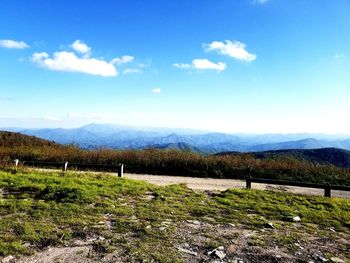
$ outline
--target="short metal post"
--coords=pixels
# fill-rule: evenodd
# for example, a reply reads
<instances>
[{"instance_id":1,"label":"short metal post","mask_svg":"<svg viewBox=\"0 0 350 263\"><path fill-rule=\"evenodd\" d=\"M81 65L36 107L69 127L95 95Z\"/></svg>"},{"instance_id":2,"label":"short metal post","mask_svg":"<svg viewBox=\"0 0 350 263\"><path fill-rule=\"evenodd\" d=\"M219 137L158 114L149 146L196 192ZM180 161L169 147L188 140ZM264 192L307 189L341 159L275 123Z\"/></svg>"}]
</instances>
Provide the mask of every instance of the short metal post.
<instances>
[{"instance_id":1,"label":"short metal post","mask_svg":"<svg viewBox=\"0 0 350 263\"><path fill-rule=\"evenodd\" d=\"M246 178L246 187L247 189L251 189L251 178L249 174Z\"/></svg>"},{"instance_id":2,"label":"short metal post","mask_svg":"<svg viewBox=\"0 0 350 263\"><path fill-rule=\"evenodd\" d=\"M64 164L62 171L65 172L67 171L68 167L68 162L67 160Z\"/></svg>"},{"instance_id":3,"label":"short metal post","mask_svg":"<svg viewBox=\"0 0 350 263\"><path fill-rule=\"evenodd\" d=\"M331 187L330 183L326 183L325 185L324 194L325 197L331 197Z\"/></svg>"},{"instance_id":4,"label":"short metal post","mask_svg":"<svg viewBox=\"0 0 350 263\"><path fill-rule=\"evenodd\" d=\"M123 177L123 164L120 164L119 168L118 169L118 177Z\"/></svg>"}]
</instances>

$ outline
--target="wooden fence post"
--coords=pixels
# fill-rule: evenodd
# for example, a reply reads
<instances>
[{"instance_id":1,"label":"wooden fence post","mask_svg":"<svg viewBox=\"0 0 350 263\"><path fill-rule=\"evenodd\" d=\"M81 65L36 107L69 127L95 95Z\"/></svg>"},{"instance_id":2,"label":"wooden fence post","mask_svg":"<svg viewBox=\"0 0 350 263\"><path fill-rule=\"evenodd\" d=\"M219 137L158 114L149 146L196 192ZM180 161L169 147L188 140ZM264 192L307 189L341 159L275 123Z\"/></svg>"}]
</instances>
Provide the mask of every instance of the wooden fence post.
<instances>
[{"instance_id":1,"label":"wooden fence post","mask_svg":"<svg viewBox=\"0 0 350 263\"><path fill-rule=\"evenodd\" d=\"M14 160L15 164L15 169L17 170L18 165L19 163L19 159L16 159Z\"/></svg>"},{"instance_id":2,"label":"wooden fence post","mask_svg":"<svg viewBox=\"0 0 350 263\"><path fill-rule=\"evenodd\" d=\"M331 197L331 187L330 183L326 183L325 185L324 192L324 196L327 197Z\"/></svg>"},{"instance_id":3,"label":"wooden fence post","mask_svg":"<svg viewBox=\"0 0 350 263\"><path fill-rule=\"evenodd\" d=\"M63 170L61 171L66 172L68 168L68 161L67 161L64 163Z\"/></svg>"},{"instance_id":4,"label":"wooden fence post","mask_svg":"<svg viewBox=\"0 0 350 263\"><path fill-rule=\"evenodd\" d=\"M246 187L247 189L251 189L251 178L249 174L246 178Z\"/></svg>"},{"instance_id":5,"label":"wooden fence post","mask_svg":"<svg viewBox=\"0 0 350 263\"><path fill-rule=\"evenodd\" d=\"M118 167L118 177L123 177L123 164L119 164L121 165Z\"/></svg>"}]
</instances>

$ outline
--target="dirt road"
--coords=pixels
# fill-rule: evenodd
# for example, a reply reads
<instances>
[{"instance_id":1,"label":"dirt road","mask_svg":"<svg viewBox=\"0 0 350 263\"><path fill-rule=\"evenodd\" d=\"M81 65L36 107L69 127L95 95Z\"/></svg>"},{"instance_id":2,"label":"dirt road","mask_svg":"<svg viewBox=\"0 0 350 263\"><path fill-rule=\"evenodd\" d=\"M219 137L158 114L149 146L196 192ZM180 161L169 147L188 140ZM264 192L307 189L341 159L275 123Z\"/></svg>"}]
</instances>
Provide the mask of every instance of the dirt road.
<instances>
[{"instance_id":1,"label":"dirt road","mask_svg":"<svg viewBox=\"0 0 350 263\"><path fill-rule=\"evenodd\" d=\"M222 191L226 190L230 188L245 188L245 181L240 180L226 179L201 178L193 177L168 176L160 175L131 174L124 174L125 177L132 179L138 180L142 180L158 185L163 185L178 184L182 183L186 184L190 188L196 190ZM252 183L252 189L270 190L274 190L287 191L293 193L311 195L319 195L323 196L324 190L320 189L306 188L287 186L281 186L262 184L256 184ZM350 192L332 190L332 197L350 198Z\"/></svg>"}]
</instances>

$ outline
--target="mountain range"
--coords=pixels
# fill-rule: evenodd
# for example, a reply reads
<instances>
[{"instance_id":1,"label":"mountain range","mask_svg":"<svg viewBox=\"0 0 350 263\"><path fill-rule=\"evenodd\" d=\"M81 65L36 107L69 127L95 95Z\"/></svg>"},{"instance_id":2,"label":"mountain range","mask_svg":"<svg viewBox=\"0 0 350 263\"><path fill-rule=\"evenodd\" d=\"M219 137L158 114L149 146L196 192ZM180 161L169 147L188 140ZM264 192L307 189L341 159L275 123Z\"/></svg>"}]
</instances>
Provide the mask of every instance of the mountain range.
<instances>
[{"instance_id":1,"label":"mountain range","mask_svg":"<svg viewBox=\"0 0 350 263\"><path fill-rule=\"evenodd\" d=\"M303 133L301 134L264 134L260 135L246 134L231 134L183 129L140 127L127 126L110 124L89 124L79 128L65 129L60 128L48 129L1 128L1 130L11 131L33 136L56 142L62 144L74 144L82 148L87 149L109 148L112 149L141 149L150 148L190 150L207 154L213 154L223 152L254 152L275 150L298 149L313 149L333 147L348 150L350 150L350 136L338 135L314 134Z\"/></svg>"}]
</instances>

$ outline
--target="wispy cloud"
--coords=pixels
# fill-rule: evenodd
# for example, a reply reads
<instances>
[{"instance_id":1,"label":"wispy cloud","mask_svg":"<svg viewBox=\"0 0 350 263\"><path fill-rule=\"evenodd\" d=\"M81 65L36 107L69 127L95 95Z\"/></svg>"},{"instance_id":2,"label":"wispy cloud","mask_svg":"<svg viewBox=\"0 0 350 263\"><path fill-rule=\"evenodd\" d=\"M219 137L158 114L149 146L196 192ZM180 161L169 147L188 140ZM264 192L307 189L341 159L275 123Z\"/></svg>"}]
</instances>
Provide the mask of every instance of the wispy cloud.
<instances>
[{"instance_id":1,"label":"wispy cloud","mask_svg":"<svg viewBox=\"0 0 350 263\"><path fill-rule=\"evenodd\" d=\"M118 114L110 113L100 113L96 112L86 113L82 113L70 112L72 113L68 113L67 116L70 119L74 119L93 120L112 120L116 119L117 115Z\"/></svg>"},{"instance_id":2,"label":"wispy cloud","mask_svg":"<svg viewBox=\"0 0 350 263\"><path fill-rule=\"evenodd\" d=\"M226 69L226 64L222 62L215 63L207 59L201 59L197 58L192 60L192 64L178 63L174 63L173 66L182 69L190 69L190 68L202 70L213 70L222 71Z\"/></svg>"},{"instance_id":3,"label":"wispy cloud","mask_svg":"<svg viewBox=\"0 0 350 263\"><path fill-rule=\"evenodd\" d=\"M22 49L29 48L29 45L22 41L8 40L0 40L0 46L4 48L13 49Z\"/></svg>"},{"instance_id":4,"label":"wispy cloud","mask_svg":"<svg viewBox=\"0 0 350 263\"><path fill-rule=\"evenodd\" d=\"M265 4L271 0L253 0L252 3L257 4L262 4L260 5Z\"/></svg>"},{"instance_id":5,"label":"wispy cloud","mask_svg":"<svg viewBox=\"0 0 350 263\"><path fill-rule=\"evenodd\" d=\"M46 115L42 116L43 121L44 120L53 121L57 121L61 120L61 117L56 116L52 115Z\"/></svg>"},{"instance_id":6,"label":"wispy cloud","mask_svg":"<svg viewBox=\"0 0 350 263\"><path fill-rule=\"evenodd\" d=\"M159 88L155 88L151 91L154 93L158 94L162 92L163 91Z\"/></svg>"},{"instance_id":7,"label":"wispy cloud","mask_svg":"<svg viewBox=\"0 0 350 263\"><path fill-rule=\"evenodd\" d=\"M258 57L254 54L250 53L246 50L246 46L245 44L238 41L233 41L227 40L224 42L216 41L212 41L214 42L208 44L204 44L204 49L207 51L215 51L220 54L229 56L230 57L234 58L234 59L248 62L253 61Z\"/></svg>"},{"instance_id":8,"label":"wispy cloud","mask_svg":"<svg viewBox=\"0 0 350 263\"><path fill-rule=\"evenodd\" d=\"M112 59L110 63L116 65L118 65L128 63L133 61L134 59L134 57L129 55L127 55L117 58Z\"/></svg>"},{"instance_id":9,"label":"wispy cloud","mask_svg":"<svg viewBox=\"0 0 350 263\"><path fill-rule=\"evenodd\" d=\"M192 66L190 64L182 63L174 63L173 66L179 68L184 69L189 68Z\"/></svg>"},{"instance_id":10,"label":"wispy cloud","mask_svg":"<svg viewBox=\"0 0 350 263\"><path fill-rule=\"evenodd\" d=\"M139 73L143 72L139 69L132 68L128 68L123 70L123 74L133 74Z\"/></svg>"}]
</instances>

